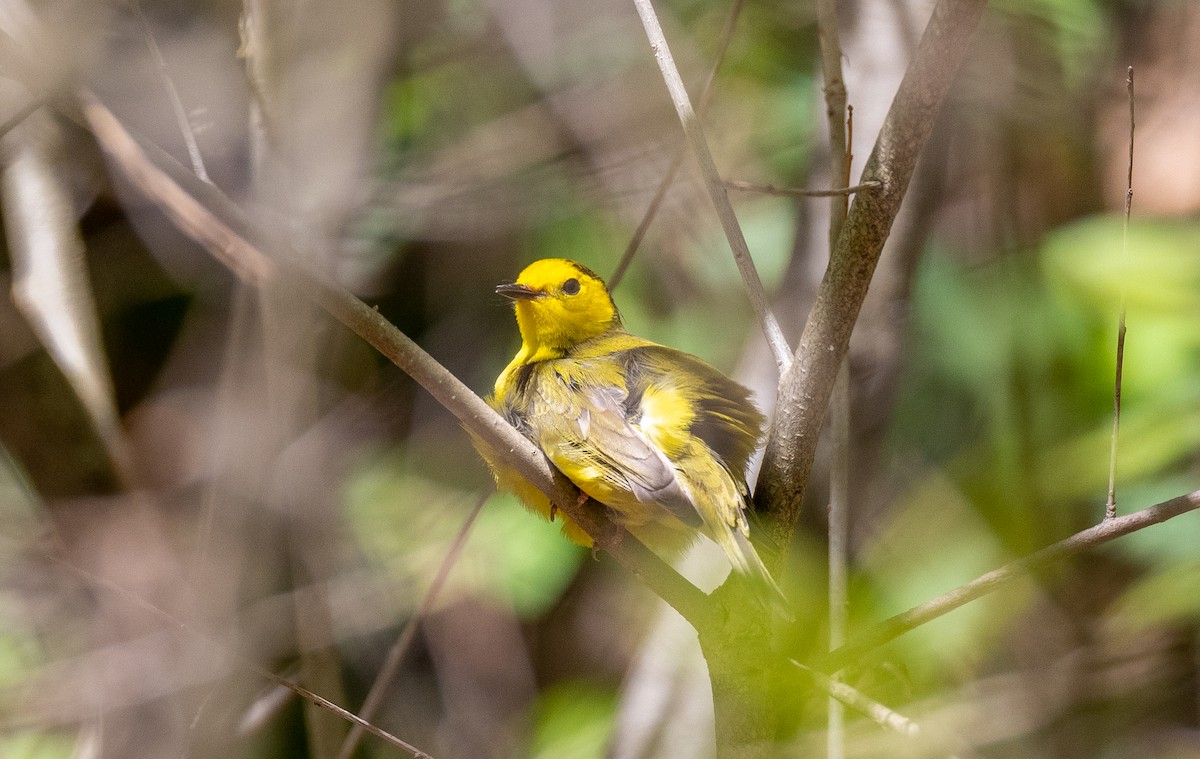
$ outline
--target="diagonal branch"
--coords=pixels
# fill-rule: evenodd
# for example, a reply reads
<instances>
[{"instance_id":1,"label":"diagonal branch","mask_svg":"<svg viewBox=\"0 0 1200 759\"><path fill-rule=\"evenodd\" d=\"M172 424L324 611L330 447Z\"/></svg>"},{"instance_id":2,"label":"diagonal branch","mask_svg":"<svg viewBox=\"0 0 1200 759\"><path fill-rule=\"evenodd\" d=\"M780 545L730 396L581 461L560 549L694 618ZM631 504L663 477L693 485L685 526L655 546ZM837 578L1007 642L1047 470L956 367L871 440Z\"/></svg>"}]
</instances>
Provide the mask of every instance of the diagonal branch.
<instances>
[{"instance_id":1,"label":"diagonal branch","mask_svg":"<svg viewBox=\"0 0 1200 759\"><path fill-rule=\"evenodd\" d=\"M729 200L727 191L716 167L701 126L666 41L661 25L649 0L633 0L688 141L695 157L742 277L749 299L780 370L785 370L792 361L790 350L777 320L769 308L761 280L749 251L748 245Z\"/></svg>"},{"instance_id":2,"label":"diagonal branch","mask_svg":"<svg viewBox=\"0 0 1200 759\"><path fill-rule=\"evenodd\" d=\"M949 592L881 622L856 635L853 640L817 662L816 668L825 671L835 671L853 662L868 652L924 624L987 594L1016 578L1026 576L1030 571L1188 512L1200 509L1200 489L1124 516L1109 518L1092 527L987 573Z\"/></svg>"},{"instance_id":3,"label":"diagonal branch","mask_svg":"<svg viewBox=\"0 0 1200 759\"><path fill-rule=\"evenodd\" d=\"M838 368L847 353L849 339L881 253L938 110L967 51L971 38L986 5L986 0L939 0L915 55L898 90L863 172L862 181L880 181L879 188L856 196L839 237L796 352L796 359L780 378L776 420L769 437L758 482L758 503L770 515L773 537L780 547L790 544Z\"/></svg>"}]
</instances>

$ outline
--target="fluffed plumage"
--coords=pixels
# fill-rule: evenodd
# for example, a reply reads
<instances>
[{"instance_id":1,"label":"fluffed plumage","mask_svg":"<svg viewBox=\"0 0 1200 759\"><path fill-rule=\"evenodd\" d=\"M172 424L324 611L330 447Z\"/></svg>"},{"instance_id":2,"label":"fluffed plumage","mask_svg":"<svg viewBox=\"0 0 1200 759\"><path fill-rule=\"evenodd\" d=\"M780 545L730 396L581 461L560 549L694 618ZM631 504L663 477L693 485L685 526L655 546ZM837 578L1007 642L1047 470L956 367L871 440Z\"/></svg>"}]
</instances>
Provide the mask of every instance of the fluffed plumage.
<instances>
[{"instance_id":1,"label":"fluffed plumage","mask_svg":"<svg viewBox=\"0 0 1200 759\"><path fill-rule=\"evenodd\" d=\"M762 433L764 418L751 402L749 391L697 357L626 333L605 283L585 266L563 259L545 259L529 265L514 283L497 286L497 292L514 301L522 348L498 378L489 403L547 455L550 461L583 492L611 509L616 520L649 546L669 552L679 551L701 532L718 543L738 571L753 577L776 595L780 592L748 539L746 467ZM515 492L529 507L552 519L554 511L547 497L480 445L500 487ZM589 546L592 540L566 515L561 515L565 536Z\"/></svg>"}]
</instances>

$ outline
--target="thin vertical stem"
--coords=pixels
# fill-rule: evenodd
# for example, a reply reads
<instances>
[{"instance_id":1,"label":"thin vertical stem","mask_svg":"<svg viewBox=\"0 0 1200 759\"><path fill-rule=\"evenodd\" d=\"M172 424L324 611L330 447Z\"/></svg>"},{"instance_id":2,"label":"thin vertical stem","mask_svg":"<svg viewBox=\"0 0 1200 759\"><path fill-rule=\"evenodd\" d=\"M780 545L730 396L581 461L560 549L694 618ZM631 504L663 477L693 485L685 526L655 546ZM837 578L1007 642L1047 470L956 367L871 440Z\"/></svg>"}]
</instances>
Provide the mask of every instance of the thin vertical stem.
<instances>
[{"instance_id":1,"label":"thin vertical stem","mask_svg":"<svg viewBox=\"0 0 1200 759\"><path fill-rule=\"evenodd\" d=\"M834 651L845 643L848 611L847 588L848 558L850 400L849 362L845 358L841 363L834 386L831 409L832 453L828 523L828 560L829 648ZM851 153L849 132L852 124L847 118L848 98L842 74L840 38L835 0L818 0L816 7L830 147L830 164L835 186L848 186L850 182ZM831 695L827 700L827 759L843 759L845 755L845 720L843 703ZM841 234L848 208L849 198L844 195L831 197L828 236L831 257Z\"/></svg>"},{"instance_id":2,"label":"thin vertical stem","mask_svg":"<svg viewBox=\"0 0 1200 759\"><path fill-rule=\"evenodd\" d=\"M849 519L850 393L849 360L842 362L835 385L831 412L832 444L828 538L828 556L829 650L836 650L846 643L848 611ZM827 751L829 759L841 759L845 756L844 735L844 707L839 700L832 696L828 700L828 728ZM838 680L840 676L834 673L833 679Z\"/></svg>"},{"instance_id":3,"label":"thin vertical stem","mask_svg":"<svg viewBox=\"0 0 1200 759\"><path fill-rule=\"evenodd\" d=\"M1116 477L1124 350L1126 331L1126 291L1122 286L1120 301L1114 388L1114 412L1110 446L1108 492L1105 511L1105 520L1116 517ZM1127 68L1127 87L1129 114L1129 131L1127 185L1125 196L1123 228L1123 259L1128 260L1128 233L1133 193L1132 183L1133 173L1135 119L1133 66Z\"/></svg>"}]
</instances>

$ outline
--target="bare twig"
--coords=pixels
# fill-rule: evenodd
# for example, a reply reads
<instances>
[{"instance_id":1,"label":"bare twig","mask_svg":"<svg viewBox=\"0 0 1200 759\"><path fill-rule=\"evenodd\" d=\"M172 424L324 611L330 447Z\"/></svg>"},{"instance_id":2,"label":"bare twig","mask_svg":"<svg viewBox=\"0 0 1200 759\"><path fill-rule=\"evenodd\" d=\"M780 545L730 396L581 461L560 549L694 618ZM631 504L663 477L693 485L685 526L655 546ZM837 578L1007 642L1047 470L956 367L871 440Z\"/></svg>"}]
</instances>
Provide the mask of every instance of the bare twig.
<instances>
[{"instance_id":1,"label":"bare twig","mask_svg":"<svg viewBox=\"0 0 1200 759\"><path fill-rule=\"evenodd\" d=\"M868 717L881 727L912 739L921 733L919 725L909 718L868 697L853 687L830 678L824 674L793 659L789 659L790 663L807 674L819 688L830 695L833 699Z\"/></svg>"},{"instance_id":2,"label":"bare twig","mask_svg":"<svg viewBox=\"0 0 1200 759\"><path fill-rule=\"evenodd\" d=\"M240 278L252 284L261 285L273 272L273 267L267 256L227 226L213 213L180 187L173 179L147 158L144 151L110 111L91 94L85 92L79 95L85 118L107 152L141 191L160 205L176 225L186 234L200 243L224 265Z\"/></svg>"},{"instance_id":3,"label":"bare twig","mask_svg":"<svg viewBox=\"0 0 1200 759\"><path fill-rule=\"evenodd\" d=\"M374 718L393 679L414 641L420 622L428 616L452 568L459 557L470 531L483 507L493 491L489 489L480 495L452 542L418 609L412 616L388 653L376 676L359 712L360 718L369 722ZM360 742L365 729L357 723L346 736L338 753L338 759L350 759Z\"/></svg>"},{"instance_id":4,"label":"bare twig","mask_svg":"<svg viewBox=\"0 0 1200 759\"><path fill-rule=\"evenodd\" d=\"M1114 409L1110 448L1108 491L1105 512L1105 519L1111 519L1116 516L1116 477L1123 366L1123 359L1126 330L1126 292L1123 286L1121 290L1117 344L1114 389ZM1127 68L1127 88L1129 112L1129 144L1127 186L1125 196L1123 226L1123 258L1128 260L1128 234L1133 194L1132 182L1133 172L1135 119L1133 66Z\"/></svg>"},{"instance_id":5,"label":"bare twig","mask_svg":"<svg viewBox=\"0 0 1200 759\"><path fill-rule=\"evenodd\" d=\"M255 670L259 675L293 691L298 695L319 707L327 710L367 732L380 738L391 744L408 752L418 759L433 759L433 757L390 733L360 718L360 717L300 685L255 665Z\"/></svg>"},{"instance_id":6,"label":"bare twig","mask_svg":"<svg viewBox=\"0 0 1200 759\"><path fill-rule=\"evenodd\" d=\"M830 144L830 158L833 176L845 186L849 186L849 145L845 127L845 117L848 98L842 72L842 51L835 3L831 0L818 0L816 7L827 122ZM829 241L831 255L836 246L847 212L845 197L831 201L831 215L829 227Z\"/></svg>"},{"instance_id":7,"label":"bare twig","mask_svg":"<svg viewBox=\"0 0 1200 759\"><path fill-rule=\"evenodd\" d=\"M986 0L938 0L915 57L900 86L863 173L864 181L879 181L882 185L873 192L856 194L804 330L794 362L781 378L776 418L769 437L758 482L757 497L763 510L770 516L774 541L782 547L790 544L837 371L846 354L849 339L883 247L941 103L949 89L986 4Z\"/></svg>"},{"instance_id":8,"label":"bare twig","mask_svg":"<svg viewBox=\"0 0 1200 759\"><path fill-rule=\"evenodd\" d=\"M1200 491L1194 491L1130 514L1109 519L1040 550L989 572L949 592L881 622L857 635L846 645L832 652L816 664L816 668L828 672L835 671L855 661L869 651L997 589L1016 578L1023 577L1033 570L1153 525L1200 508Z\"/></svg>"},{"instance_id":9,"label":"bare twig","mask_svg":"<svg viewBox=\"0 0 1200 759\"><path fill-rule=\"evenodd\" d=\"M696 159L740 272L751 303L781 373L792 363L791 351L776 319L769 308L762 284L745 239L710 151L701 126L675 64L656 14L649 0L633 0L638 12L657 62L693 153Z\"/></svg>"},{"instance_id":10,"label":"bare twig","mask_svg":"<svg viewBox=\"0 0 1200 759\"><path fill-rule=\"evenodd\" d=\"M832 430L832 456L828 518L828 562L829 646L832 651L844 644L848 617L848 551L850 423L850 384L848 360L843 360L835 383L830 422ZM848 98L842 74L840 36L834 0L818 0L816 5L830 147L830 161L835 184L850 185L851 143L846 115ZM845 720L842 701L831 691L827 707L827 759L842 759L845 755ZM848 193L831 196L828 236L831 257L841 234L847 211ZM829 684L831 688L843 687L836 672Z\"/></svg>"},{"instance_id":11,"label":"bare twig","mask_svg":"<svg viewBox=\"0 0 1200 759\"><path fill-rule=\"evenodd\" d=\"M676 145L668 166L643 216L635 230L617 266L607 283L610 291L616 288L622 279L639 248L669 190L680 167L685 153L686 141L681 141ZM721 33L720 41L711 67L705 81L697 106L697 117L702 119L710 102L717 73L725 58L745 0L734 0Z\"/></svg>"},{"instance_id":12,"label":"bare twig","mask_svg":"<svg viewBox=\"0 0 1200 759\"><path fill-rule=\"evenodd\" d=\"M848 615L849 516L850 394L849 361L843 361L835 386L831 413L832 443L828 521L828 563L829 649L834 650L845 644ZM833 694L828 705L828 726L827 753L828 759L840 759L845 756L843 702Z\"/></svg>"},{"instance_id":13,"label":"bare twig","mask_svg":"<svg viewBox=\"0 0 1200 759\"><path fill-rule=\"evenodd\" d=\"M141 7L139 0L130 0L130 4L142 27L150 53L154 59L169 99L188 153L192 168L198 178L205 182L210 182L199 146L182 100L168 70L166 62L157 43L151 26Z\"/></svg>"},{"instance_id":14,"label":"bare twig","mask_svg":"<svg viewBox=\"0 0 1200 759\"><path fill-rule=\"evenodd\" d=\"M184 191L170 176L149 161L145 153L108 109L87 93L80 95L84 114L100 144L138 190L162 207L175 224L243 280L259 286L279 278L304 293L403 370L521 475L541 490L595 540L596 545L642 581L695 626L711 607L704 593L695 587L609 518L605 509L593 501L579 503L579 491L526 439L456 377L376 311L336 283L321 275L273 260ZM226 213L232 212L233 206L225 199ZM243 218L237 226L251 228Z\"/></svg>"},{"instance_id":15,"label":"bare twig","mask_svg":"<svg viewBox=\"0 0 1200 759\"><path fill-rule=\"evenodd\" d=\"M786 197L843 197L862 191L874 190L882 185L876 181L869 181L861 184L821 190L798 188L784 188L769 184L761 184L738 180L727 180L723 183L730 189ZM844 220L845 212L843 203L842 217Z\"/></svg>"}]
</instances>

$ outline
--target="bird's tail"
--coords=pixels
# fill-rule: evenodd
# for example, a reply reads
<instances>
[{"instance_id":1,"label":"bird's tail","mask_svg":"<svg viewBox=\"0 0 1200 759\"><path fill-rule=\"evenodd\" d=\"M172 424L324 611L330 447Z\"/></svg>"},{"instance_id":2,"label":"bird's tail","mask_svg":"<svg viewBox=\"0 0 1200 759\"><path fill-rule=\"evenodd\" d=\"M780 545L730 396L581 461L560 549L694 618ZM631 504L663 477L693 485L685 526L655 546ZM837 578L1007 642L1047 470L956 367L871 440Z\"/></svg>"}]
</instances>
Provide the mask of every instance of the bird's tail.
<instances>
[{"instance_id":1,"label":"bird's tail","mask_svg":"<svg viewBox=\"0 0 1200 759\"><path fill-rule=\"evenodd\" d=\"M765 604L783 613L788 617L793 616L790 604L747 536L735 527L727 527L724 533L727 538L718 540L733 565L735 570L748 577L755 594Z\"/></svg>"}]
</instances>

